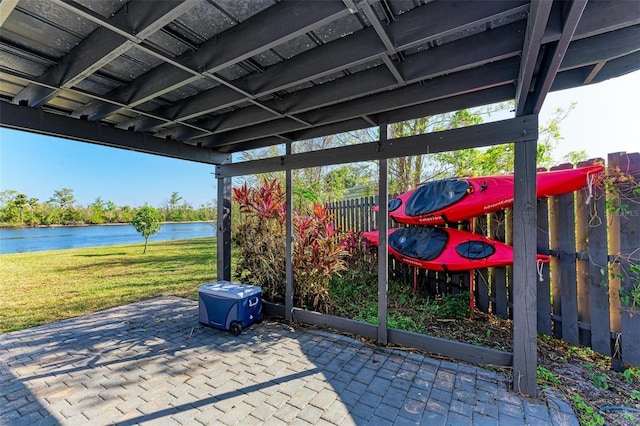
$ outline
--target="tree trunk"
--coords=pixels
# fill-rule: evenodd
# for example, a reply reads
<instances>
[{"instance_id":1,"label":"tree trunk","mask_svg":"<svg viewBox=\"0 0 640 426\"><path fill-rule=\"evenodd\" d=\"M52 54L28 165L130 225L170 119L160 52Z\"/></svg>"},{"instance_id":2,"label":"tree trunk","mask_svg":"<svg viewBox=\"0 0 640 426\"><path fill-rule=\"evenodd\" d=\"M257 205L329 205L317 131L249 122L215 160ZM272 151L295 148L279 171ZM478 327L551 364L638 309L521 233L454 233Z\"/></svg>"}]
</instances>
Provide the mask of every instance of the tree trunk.
<instances>
[{"instance_id":1,"label":"tree trunk","mask_svg":"<svg viewBox=\"0 0 640 426\"><path fill-rule=\"evenodd\" d=\"M143 252L144 255L146 252L148 240L148 238L145 238L145 244Z\"/></svg>"}]
</instances>

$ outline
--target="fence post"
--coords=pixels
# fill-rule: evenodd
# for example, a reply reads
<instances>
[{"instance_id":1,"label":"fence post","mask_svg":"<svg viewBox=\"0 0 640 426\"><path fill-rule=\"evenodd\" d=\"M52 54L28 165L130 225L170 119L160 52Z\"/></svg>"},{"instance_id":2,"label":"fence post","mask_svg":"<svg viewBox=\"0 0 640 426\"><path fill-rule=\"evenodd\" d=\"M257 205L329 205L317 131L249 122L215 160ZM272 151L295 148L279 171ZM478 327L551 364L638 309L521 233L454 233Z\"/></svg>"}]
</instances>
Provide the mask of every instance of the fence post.
<instances>
[{"instance_id":1,"label":"fence post","mask_svg":"<svg viewBox=\"0 0 640 426\"><path fill-rule=\"evenodd\" d=\"M616 167L626 178L633 176L634 179L619 179L616 185L620 208L616 216L619 223L619 250L613 253L619 255L620 297L620 313L622 361L640 367L640 271L636 268L640 268L640 208L638 204L640 198L635 191L634 185L640 182L640 153L627 154L623 153L609 154L610 166Z\"/></svg>"}]
</instances>

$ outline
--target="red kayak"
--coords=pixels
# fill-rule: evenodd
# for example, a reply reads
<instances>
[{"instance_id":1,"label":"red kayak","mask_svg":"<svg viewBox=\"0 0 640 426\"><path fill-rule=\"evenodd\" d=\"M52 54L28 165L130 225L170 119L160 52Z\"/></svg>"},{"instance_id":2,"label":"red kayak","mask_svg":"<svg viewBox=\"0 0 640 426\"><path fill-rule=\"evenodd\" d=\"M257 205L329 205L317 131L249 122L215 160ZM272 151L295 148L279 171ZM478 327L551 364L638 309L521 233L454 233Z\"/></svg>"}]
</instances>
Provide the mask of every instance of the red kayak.
<instances>
[{"instance_id":1,"label":"red kayak","mask_svg":"<svg viewBox=\"0 0 640 426\"><path fill-rule=\"evenodd\" d=\"M389 253L401 262L424 269L447 272L462 271L491 267L507 266L513 264L513 250L512 246L488 238L484 236L452 228L434 227L405 227L389 229L388 246ZM378 231L363 232L363 237L371 244L378 246ZM550 260L549 256L537 254L537 262L546 263Z\"/></svg>"},{"instance_id":2,"label":"red kayak","mask_svg":"<svg viewBox=\"0 0 640 426\"><path fill-rule=\"evenodd\" d=\"M512 206L514 201L514 175L498 175L472 178L445 179L429 182L390 200L388 205L390 217L400 223L419 225L438 225L459 222L474 217L497 211ZM601 164L582 168L537 172L537 198L543 198L573 192L587 185L590 177L600 173L605 169Z\"/></svg>"}]
</instances>

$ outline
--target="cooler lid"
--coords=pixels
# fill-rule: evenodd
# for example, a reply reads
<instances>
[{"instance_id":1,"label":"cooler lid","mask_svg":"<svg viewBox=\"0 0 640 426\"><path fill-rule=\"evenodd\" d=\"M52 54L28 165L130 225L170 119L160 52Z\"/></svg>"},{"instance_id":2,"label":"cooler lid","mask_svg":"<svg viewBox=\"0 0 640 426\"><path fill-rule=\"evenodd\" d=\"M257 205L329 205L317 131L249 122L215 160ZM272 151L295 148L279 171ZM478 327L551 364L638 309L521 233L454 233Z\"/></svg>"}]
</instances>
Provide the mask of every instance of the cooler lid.
<instances>
[{"instance_id":1,"label":"cooler lid","mask_svg":"<svg viewBox=\"0 0 640 426\"><path fill-rule=\"evenodd\" d=\"M227 281L218 281L213 283L200 286L198 291L201 293L218 296L226 298L243 299L247 297L261 293L261 287Z\"/></svg>"}]
</instances>

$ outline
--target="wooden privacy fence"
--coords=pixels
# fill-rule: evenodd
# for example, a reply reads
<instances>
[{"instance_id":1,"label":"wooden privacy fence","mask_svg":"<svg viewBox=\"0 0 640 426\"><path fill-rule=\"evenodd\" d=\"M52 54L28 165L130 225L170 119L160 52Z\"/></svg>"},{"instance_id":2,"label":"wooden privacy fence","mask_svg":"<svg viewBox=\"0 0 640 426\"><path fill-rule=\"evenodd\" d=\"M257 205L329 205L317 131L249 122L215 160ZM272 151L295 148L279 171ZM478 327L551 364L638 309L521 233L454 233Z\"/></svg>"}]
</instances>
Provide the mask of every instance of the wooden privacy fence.
<instances>
[{"instance_id":1,"label":"wooden privacy fence","mask_svg":"<svg viewBox=\"0 0 640 426\"><path fill-rule=\"evenodd\" d=\"M535 285L537 289L537 332L560 338L570 344L588 346L598 353L613 357L612 363L626 363L640 366L640 189L640 153L614 153L608 155L606 173L595 181L593 186L571 193L540 200L537 205L538 231L537 247L538 253L551 255L552 261L543 268L540 280L533 283L516 283L512 281L511 267L474 270L476 309L492 313L505 319L512 318L512 290L514 285ZM432 293L469 290L469 273L446 274L441 272L417 270L410 266L391 260L389 264L390 278L411 282ZM367 231L376 229L377 212L371 210L378 202L377 196L334 202L328 205L336 226L343 230ZM508 209L473 219L474 230L491 238L511 244L512 210ZM552 170L572 168L570 163L552 168ZM585 166L601 160L588 160L577 166ZM389 227L399 226L390 219Z\"/></svg>"}]
</instances>

